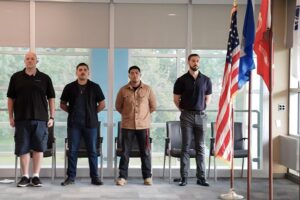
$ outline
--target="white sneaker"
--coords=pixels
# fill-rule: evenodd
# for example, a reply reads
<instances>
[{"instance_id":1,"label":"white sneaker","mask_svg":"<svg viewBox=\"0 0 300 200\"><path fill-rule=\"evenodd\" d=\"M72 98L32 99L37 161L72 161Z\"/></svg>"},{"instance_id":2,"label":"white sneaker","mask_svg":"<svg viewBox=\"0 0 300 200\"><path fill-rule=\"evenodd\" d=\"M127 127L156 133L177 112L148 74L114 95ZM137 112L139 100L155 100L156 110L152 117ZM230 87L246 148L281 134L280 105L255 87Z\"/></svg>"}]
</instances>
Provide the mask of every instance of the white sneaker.
<instances>
[{"instance_id":1,"label":"white sneaker","mask_svg":"<svg viewBox=\"0 0 300 200\"><path fill-rule=\"evenodd\" d=\"M124 186L127 182L126 179L122 178L118 178L116 181L116 185L120 186Z\"/></svg>"},{"instance_id":2,"label":"white sneaker","mask_svg":"<svg viewBox=\"0 0 300 200\"><path fill-rule=\"evenodd\" d=\"M148 178L144 179L144 185L152 185L153 183L151 176L150 178Z\"/></svg>"}]
</instances>

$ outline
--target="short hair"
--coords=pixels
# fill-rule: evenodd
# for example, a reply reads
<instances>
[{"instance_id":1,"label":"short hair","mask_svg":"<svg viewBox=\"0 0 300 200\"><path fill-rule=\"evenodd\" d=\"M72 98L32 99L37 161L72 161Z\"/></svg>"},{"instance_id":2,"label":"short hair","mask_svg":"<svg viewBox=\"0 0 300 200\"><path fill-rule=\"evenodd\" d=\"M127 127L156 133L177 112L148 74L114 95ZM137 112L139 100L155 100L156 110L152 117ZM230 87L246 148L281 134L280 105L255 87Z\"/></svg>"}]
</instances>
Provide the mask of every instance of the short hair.
<instances>
[{"instance_id":1,"label":"short hair","mask_svg":"<svg viewBox=\"0 0 300 200\"><path fill-rule=\"evenodd\" d=\"M89 66L85 63L79 63L76 67L76 69L77 71L80 66L84 66L88 68L86 69L89 69Z\"/></svg>"},{"instance_id":2,"label":"short hair","mask_svg":"<svg viewBox=\"0 0 300 200\"><path fill-rule=\"evenodd\" d=\"M138 66L134 65L135 66L131 66L128 70L129 75L130 73L130 71L134 69L136 69L140 72L141 72L140 68Z\"/></svg>"},{"instance_id":3,"label":"short hair","mask_svg":"<svg viewBox=\"0 0 300 200\"><path fill-rule=\"evenodd\" d=\"M194 57L199 57L199 58L201 57L197 54L191 54L188 56L188 60L189 62L191 58Z\"/></svg>"}]
</instances>

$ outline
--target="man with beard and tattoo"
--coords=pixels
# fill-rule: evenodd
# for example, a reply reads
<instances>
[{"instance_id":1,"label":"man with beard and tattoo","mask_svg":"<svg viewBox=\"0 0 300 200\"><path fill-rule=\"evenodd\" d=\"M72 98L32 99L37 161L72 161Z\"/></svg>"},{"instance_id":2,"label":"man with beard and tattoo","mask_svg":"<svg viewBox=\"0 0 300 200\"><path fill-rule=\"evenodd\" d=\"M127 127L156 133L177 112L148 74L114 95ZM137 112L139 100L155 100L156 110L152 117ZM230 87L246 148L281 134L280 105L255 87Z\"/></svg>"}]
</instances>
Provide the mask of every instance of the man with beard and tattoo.
<instances>
[{"instance_id":1,"label":"man with beard and tattoo","mask_svg":"<svg viewBox=\"0 0 300 200\"><path fill-rule=\"evenodd\" d=\"M197 185L209 186L205 176L205 148L204 141L207 123L207 116L205 111L206 107L211 101L212 85L210 78L206 76L199 71L199 66L200 56L197 54L190 54L188 57L188 62L189 68L188 72L183 75L176 80L173 91L174 97L174 102L177 108L181 111L180 120L182 136L181 156L180 163L180 169L181 179L178 185L183 186L187 185L187 182L190 158L189 151L193 136L194 138L196 155L197 175Z\"/></svg>"},{"instance_id":2,"label":"man with beard and tattoo","mask_svg":"<svg viewBox=\"0 0 300 200\"><path fill-rule=\"evenodd\" d=\"M68 156L68 160L67 179L60 184L63 186L74 184L76 175L78 153L81 137L84 139L88 154L90 172L91 184L96 185L103 185L102 181L99 178L98 170L97 146L98 112L102 111L105 106L104 95L99 85L89 80L89 69L88 65L84 63L79 63L76 68L76 72L77 80L66 85L61 96L61 101L60 105L61 109L68 113L68 120L67 124L68 130L67 132L69 153Z\"/></svg>"},{"instance_id":3,"label":"man with beard and tattoo","mask_svg":"<svg viewBox=\"0 0 300 200\"><path fill-rule=\"evenodd\" d=\"M119 177L116 181L116 185L123 186L126 184L128 176L129 155L131 150L132 144L134 137L138 138L137 139L141 156L142 168L142 174L144 181L144 185L152 185L151 163L150 150L150 145L149 132L151 121L151 113L156 110L156 99L151 87L145 84L141 80L141 69L137 66L131 66L128 71L129 83L122 87L119 91L116 100L115 106L117 111L121 114L122 118L121 124L122 144L122 155L120 160L119 169Z\"/></svg>"}]
</instances>

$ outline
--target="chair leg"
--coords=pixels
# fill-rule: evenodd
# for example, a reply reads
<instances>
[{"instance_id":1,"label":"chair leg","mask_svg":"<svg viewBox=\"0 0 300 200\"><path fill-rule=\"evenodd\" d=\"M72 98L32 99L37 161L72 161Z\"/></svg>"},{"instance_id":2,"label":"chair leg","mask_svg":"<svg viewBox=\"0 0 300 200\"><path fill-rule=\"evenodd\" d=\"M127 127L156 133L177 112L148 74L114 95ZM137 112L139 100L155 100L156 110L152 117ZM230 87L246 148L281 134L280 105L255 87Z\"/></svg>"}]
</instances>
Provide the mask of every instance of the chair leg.
<instances>
[{"instance_id":1,"label":"chair leg","mask_svg":"<svg viewBox=\"0 0 300 200\"><path fill-rule=\"evenodd\" d=\"M115 152L114 165L114 178L116 182L117 179L117 152Z\"/></svg>"},{"instance_id":2,"label":"chair leg","mask_svg":"<svg viewBox=\"0 0 300 200\"><path fill-rule=\"evenodd\" d=\"M165 178L165 169L166 157L166 153L164 156L163 170L163 181Z\"/></svg>"},{"instance_id":3,"label":"chair leg","mask_svg":"<svg viewBox=\"0 0 300 200\"><path fill-rule=\"evenodd\" d=\"M244 166L244 158L242 158L242 165L241 178L243 178L243 174ZM249 169L248 168L248 170L249 170Z\"/></svg>"},{"instance_id":4,"label":"chair leg","mask_svg":"<svg viewBox=\"0 0 300 200\"><path fill-rule=\"evenodd\" d=\"M150 156L151 170L151 176L153 179L153 169L152 156L152 150L153 148L152 143L151 141L150 148L151 148L150 151Z\"/></svg>"},{"instance_id":5,"label":"chair leg","mask_svg":"<svg viewBox=\"0 0 300 200\"><path fill-rule=\"evenodd\" d=\"M66 181L66 172L67 170L66 171L67 165L67 154L66 156L67 152L68 151L65 151L64 160L64 178Z\"/></svg>"},{"instance_id":6,"label":"chair leg","mask_svg":"<svg viewBox=\"0 0 300 200\"><path fill-rule=\"evenodd\" d=\"M171 156L169 152L169 184L171 184L172 173L171 164Z\"/></svg>"},{"instance_id":7,"label":"chair leg","mask_svg":"<svg viewBox=\"0 0 300 200\"><path fill-rule=\"evenodd\" d=\"M18 177L17 173L18 167L18 158L19 157L15 156L15 183L17 183L17 179Z\"/></svg>"},{"instance_id":8,"label":"chair leg","mask_svg":"<svg viewBox=\"0 0 300 200\"><path fill-rule=\"evenodd\" d=\"M103 155L101 152L101 156L100 160L101 164L100 170L101 176L100 174L101 178L101 181L103 181Z\"/></svg>"},{"instance_id":9,"label":"chair leg","mask_svg":"<svg viewBox=\"0 0 300 200\"><path fill-rule=\"evenodd\" d=\"M52 148L52 163L51 176L51 182L54 183L54 161L55 163L54 159L55 155L54 157L54 151Z\"/></svg>"},{"instance_id":10,"label":"chair leg","mask_svg":"<svg viewBox=\"0 0 300 200\"><path fill-rule=\"evenodd\" d=\"M54 143L54 179L55 179L57 174L55 173L57 173L56 170L56 146Z\"/></svg>"},{"instance_id":11,"label":"chair leg","mask_svg":"<svg viewBox=\"0 0 300 200\"><path fill-rule=\"evenodd\" d=\"M211 156L209 154L209 161L208 170L208 174L207 176L209 179L210 175L210 166L211 160Z\"/></svg>"},{"instance_id":12,"label":"chair leg","mask_svg":"<svg viewBox=\"0 0 300 200\"><path fill-rule=\"evenodd\" d=\"M214 178L216 183L217 181L217 174L216 163L216 159L214 155Z\"/></svg>"}]
</instances>

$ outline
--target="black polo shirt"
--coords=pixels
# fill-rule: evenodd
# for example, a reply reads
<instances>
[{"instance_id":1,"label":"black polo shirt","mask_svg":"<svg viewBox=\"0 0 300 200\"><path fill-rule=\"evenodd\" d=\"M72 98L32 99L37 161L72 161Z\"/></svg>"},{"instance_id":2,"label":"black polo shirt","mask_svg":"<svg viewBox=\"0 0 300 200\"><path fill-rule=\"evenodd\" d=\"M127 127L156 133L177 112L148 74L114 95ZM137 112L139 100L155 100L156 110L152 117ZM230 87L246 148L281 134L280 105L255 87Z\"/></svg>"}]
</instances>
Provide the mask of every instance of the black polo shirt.
<instances>
[{"instance_id":1,"label":"black polo shirt","mask_svg":"<svg viewBox=\"0 0 300 200\"><path fill-rule=\"evenodd\" d=\"M98 125L98 114L97 110L98 102L103 101L105 98L103 93L99 85L89 80L88 81L85 90L85 103L84 107L85 111L85 121L84 123L87 128L96 128ZM78 118L75 106L77 102L77 99L80 98L81 93L77 80L75 81L70 83L66 85L61 96L61 101L62 101L68 104L68 126L77 121Z\"/></svg>"},{"instance_id":2,"label":"black polo shirt","mask_svg":"<svg viewBox=\"0 0 300 200\"><path fill-rule=\"evenodd\" d=\"M173 93L176 95L181 95L180 105L179 105L181 109L185 110L194 111L203 111L206 109L205 96L208 95L212 94L212 84L210 78L199 72L199 73L196 79L188 72L187 73L178 78L175 83Z\"/></svg>"},{"instance_id":3,"label":"black polo shirt","mask_svg":"<svg viewBox=\"0 0 300 200\"><path fill-rule=\"evenodd\" d=\"M15 73L11 77L7 93L7 97L14 100L13 109L14 107L14 117L15 121L28 120L35 120L48 121L48 103L46 99L55 98L55 93L52 82L49 76L41 72L37 68L36 74L31 76L25 73L25 69Z\"/></svg>"}]
</instances>

